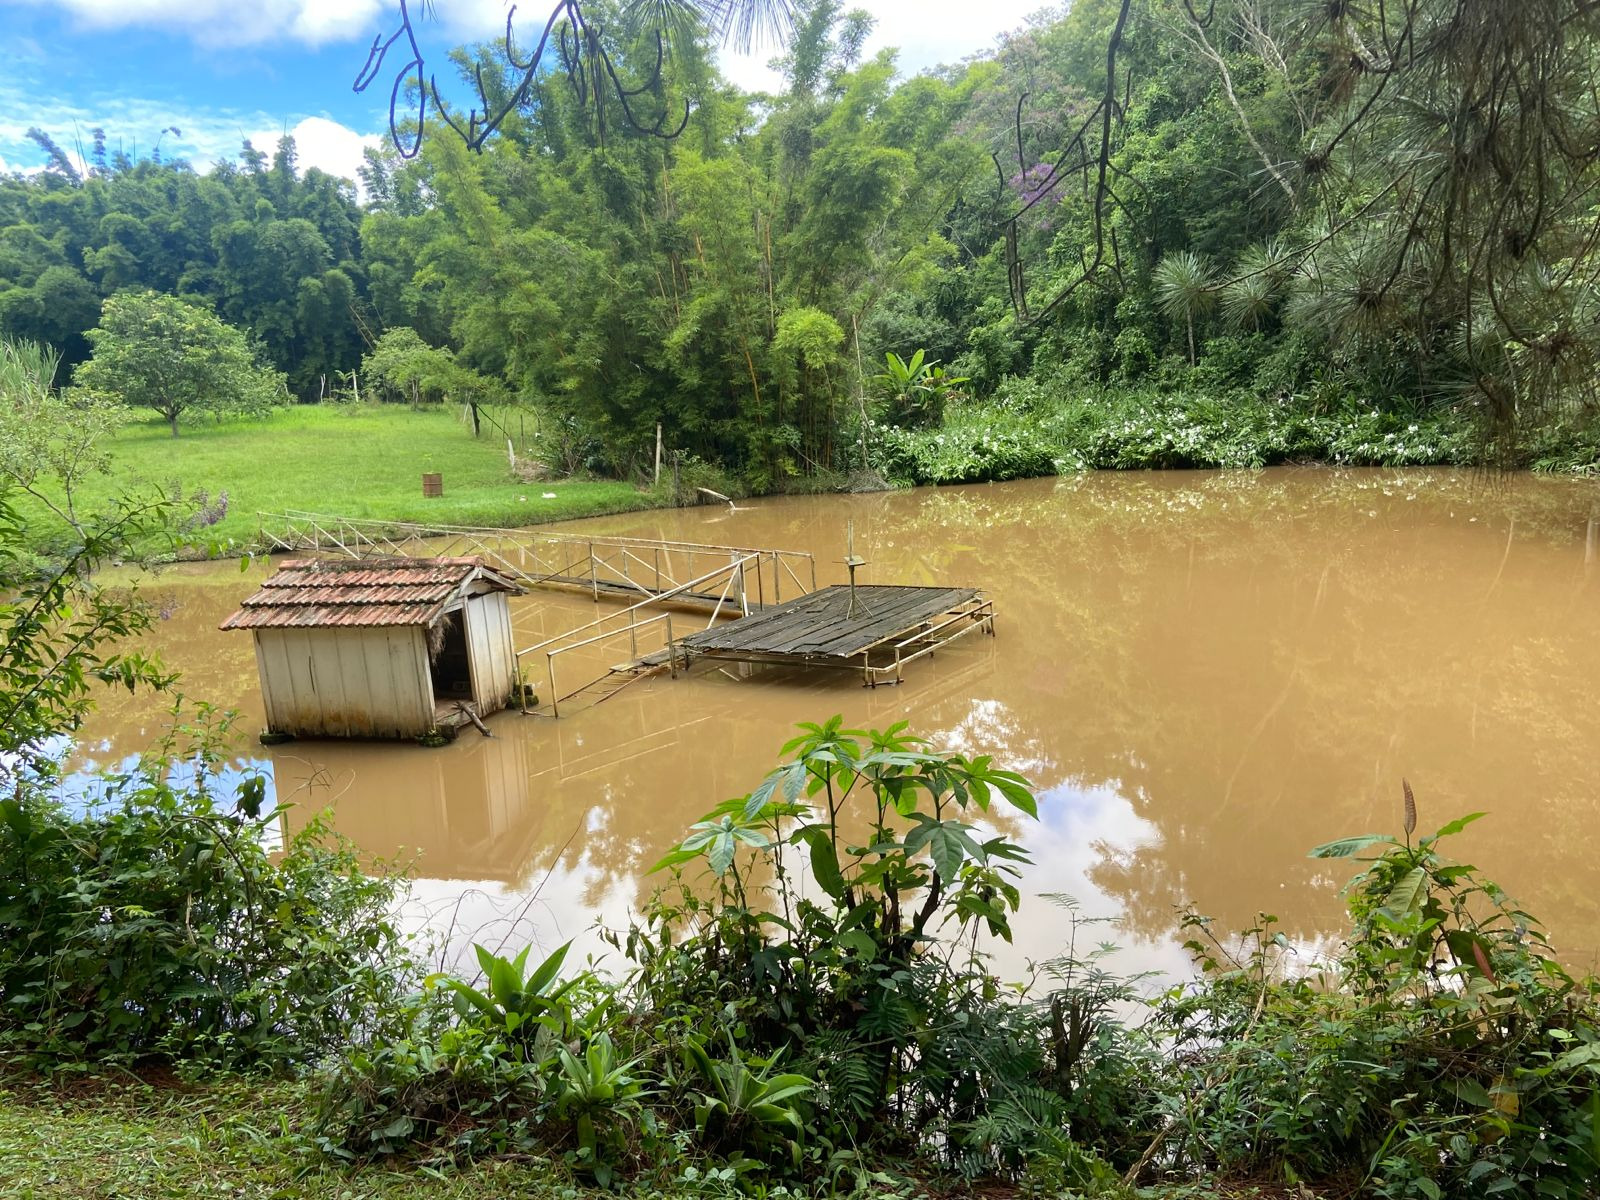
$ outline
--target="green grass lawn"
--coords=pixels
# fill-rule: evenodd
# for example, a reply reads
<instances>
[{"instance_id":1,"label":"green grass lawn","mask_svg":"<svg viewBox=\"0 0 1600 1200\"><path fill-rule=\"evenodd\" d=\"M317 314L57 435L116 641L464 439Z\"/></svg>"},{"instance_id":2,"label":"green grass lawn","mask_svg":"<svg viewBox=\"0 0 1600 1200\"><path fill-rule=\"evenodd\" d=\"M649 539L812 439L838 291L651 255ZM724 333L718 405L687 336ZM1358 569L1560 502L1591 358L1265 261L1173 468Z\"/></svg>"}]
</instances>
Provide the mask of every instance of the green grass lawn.
<instances>
[{"instance_id":1,"label":"green grass lawn","mask_svg":"<svg viewBox=\"0 0 1600 1200\"><path fill-rule=\"evenodd\" d=\"M650 494L621 481L519 482L511 477L504 439L487 428L477 439L455 410L414 410L400 405L294 406L257 419L186 423L175 439L162 419L132 421L118 433L112 446L112 472L83 484L78 507L96 504L131 489L170 491L176 483L186 496L203 489L214 499L225 490L229 499L226 518L203 533L206 540L243 547L253 542L259 526L258 513L292 508L349 517L513 527L650 507L659 502ZM427 500L420 492L423 472L442 473L444 496ZM49 537L40 509L22 506L29 527Z\"/></svg>"},{"instance_id":2,"label":"green grass lawn","mask_svg":"<svg viewBox=\"0 0 1600 1200\"><path fill-rule=\"evenodd\" d=\"M558 1154L516 1153L436 1169L402 1158L342 1167L318 1151L311 1135L315 1100L306 1082L224 1078L190 1085L171 1079L153 1086L133 1078L65 1078L57 1083L0 1078L0 1200L269 1200L329 1197L338 1200L591 1200L620 1195L668 1200L734 1200L762 1194L760 1177L742 1189L733 1182L713 1187L679 1178L670 1163L648 1177L627 1181L620 1192L599 1192L573 1177ZM968 1190L949 1179L932 1188L882 1173L856 1191L826 1176L790 1189L791 1196L834 1196L844 1200L952 1200L956 1197L1001 1197L1026 1193L993 1184ZM1187 1185L1112 1192L1118 1200L1283 1200L1322 1194L1283 1186L1223 1186L1203 1180Z\"/></svg>"},{"instance_id":3,"label":"green grass lawn","mask_svg":"<svg viewBox=\"0 0 1600 1200\"><path fill-rule=\"evenodd\" d=\"M236 1080L193 1087L87 1080L55 1087L36 1084L8 1088L0 1082L0 1200L208 1198L348 1198L352 1200L481 1200L516 1197L526 1200L571 1200L579 1194L548 1161L525 1157L484 1162L460 1171L430 1171L406 1164L345 1169L320 1154L300 1130L309 1124L310 1098L300 1084Z\"/></svg>"}]
</instances>

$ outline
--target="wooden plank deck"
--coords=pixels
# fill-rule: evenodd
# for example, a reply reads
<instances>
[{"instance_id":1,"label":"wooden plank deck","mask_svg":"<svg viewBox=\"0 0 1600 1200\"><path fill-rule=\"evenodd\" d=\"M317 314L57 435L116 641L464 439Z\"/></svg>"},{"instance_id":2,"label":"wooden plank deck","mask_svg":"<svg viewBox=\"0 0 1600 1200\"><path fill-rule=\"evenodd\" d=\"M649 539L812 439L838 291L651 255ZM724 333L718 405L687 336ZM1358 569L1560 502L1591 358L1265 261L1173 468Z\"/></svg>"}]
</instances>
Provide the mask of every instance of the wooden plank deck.
<instances>
[{"instance_id":1,"label":"wooden plank deck","mask_svg":"<svg viewBox=\"0 0 1600 1200\"><path fill-rule=\"evenodd\" d=\"M766 607L746 617L682 638L678 644L690 654L760 661L792 661L856 667L866 666L874 649L906 640L952 614L982 603L977 588L860 585L855 590L858 612L850 615L850 587L836 584L783 604Z\"/></svg>"}]
</instances>

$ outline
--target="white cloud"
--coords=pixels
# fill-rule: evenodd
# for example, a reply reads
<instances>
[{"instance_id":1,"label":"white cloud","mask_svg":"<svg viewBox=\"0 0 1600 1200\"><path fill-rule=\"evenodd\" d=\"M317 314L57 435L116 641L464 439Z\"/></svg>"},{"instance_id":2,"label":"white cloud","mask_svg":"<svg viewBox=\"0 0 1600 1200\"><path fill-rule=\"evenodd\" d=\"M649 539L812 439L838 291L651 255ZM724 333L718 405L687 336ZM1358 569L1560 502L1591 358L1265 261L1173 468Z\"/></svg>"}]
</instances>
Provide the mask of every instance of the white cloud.
<instances>
[{"instance_id":1,"label":"white cloud","mask_svg":"<svg viewBox=\"0 0 1600 1200\"><path fill-rule=\"evenodd\" d=\"M362 163L364 147L380 147L384 138L377 134L363 135L337 122L322 116L311 116L301 120L286 131L296 140L298 163L301 170L315 167L327 173L360 184L357 169ZM270 154L284 131L281 124L277 130L267 130L250 134L250 139L256 148Z\"/></svg>"},{"instance_id":2,"label":"white cloud","mask_svg":"<svg viewBox=\"0 0 1600 1200\"><path fill-rule=\"evenodd\" d=\"M205 46L239 46L295 41L316 47L389 31L397 24L398 0L0 0L0 4L53 9L91 30L154 29L182 34ZM1019 26L1041 7L1037 0L991 0L979 7L962 0L865 0L878 24L866 50L870 54L888 45L901 49L901 67L909 74L992 47L996 35ZM417 33L425 42L487 39L504 35L509 0L438 0L435 21L427 16L420 0L411 6ZM765 46L749 56L725 51L721 56L724 72L740 86L774 88L779 80L766 66L775 49ZM541 31L555 0L521 0L517 22L518 41L531 45Z\"/></svg>"},{"instance_id":3,"label":"white cloud","mask_svg":"<svg viewBox=\"0 0 1600 1200\"><path fill-rule=\"evenodd\" d=\"M80 29L98 31L129 29L147 29L177 33L207 47L234 47L296 41L313 47L389 33L398 26L399 0L89 0L0 0L0 6L48 8L67 17ZM504 35L509 0L441 0L434 10L415 0L410 7L415 31L423 42L478 40ZM522 0L517 27L520 36L532 31L535 38L549 15L541 0Z\"/></svg>"},{"instance_id":4,"label":"white cloud","mask_svg":"<svg viewBox=\"0 0 1600 1200\"><path fill-rule=\"evenodd\" d=\"M1000 35L1019 28L1044 10L1038 0L990 0L978 7L964 0L867 0L859 6L868 9L877 22L863 52L867 58L886 47L897 47L900 71L909 76L939 64L954 63L970 55L992 49ZM784 87L780 76L766 65L779 51L773 47L763 47L748 55L725 48L719 52L719 63L724 74L740 87L750 90L778 91Z\"/></svg>"},{"instance_id":5,"label":"white cloud","mask_svg":"<svg viewBox=\"0 0 1600 1200\"><path fill-rule=\"evenodd\" d=\"M218 159L235 157L245 136L269 154L286 125L283 114L222 108L193 109L144 98L106 95L63 99L32 86L14 74L0 79L0 164L37 163L39 156L24 135L33 124L50 132L71 158L79 159L78 144L96 125L111 130L129 152L148 153L159 135L165 157L186 157L201 171ZM57 7L84 25L99 28L154 27L185 34L201 42L234 44L289 39L318 44L392 28L398 0L171 0L55 0ZM977 10L958 0L867 0L878 22L866 52L890 45L901 48L900 67L906 75L988 49L999 35L1022 24L1036 8L1035 0L994 0ZM303 163L355 181L363 146L382 141L321 116L301 112L287 114ZM431 58L439 62L438 43L503 35L507 0L440 0L437 21L418 24ZM764 65L778 50L770 45L752 55L720 54L724 72L741 87L777 90L782 80ZM552 0L523 0L516 32L525 49L538 37ZM13 62L29 58L31 47L12 44L6 52ZM0 5L44 5L50 0L0 0ZM160 134L170 125L182 130L180 135ZM10 167L31 172L38 166Z\"/></svg>"},{"instance_id":6,"label":"white cloud","mask_svg":"<svg viewBox=\"0 0 1600 1200\"><path fill-rule=\"evenodd\" d=\"M386 0L163 0L5 0L10 3L49 8L70 16L81 29L112 30L131 28L155 29L183 33L206 46L237 46L294 40L313 46L350 39L375 29L381 15L392 5Z\"/></svg>"},{"instance_id":7,"label":"white cloud","mask_svg":"<svg viewBox=\"0 0 1600 1200\"><path fill-rule=\"evenodd\" d=\"M361 133L323 115L291 114L286 120L258 110L193 109L140 97L101 96L73 102L34 93L18 81L0 79L0 171L18 170L34 174L42 157L25 135L34 124L48 132L81 170L86 167L80 149L87 150L90 131L97 126L112 131L110 150L122 149L139 156L148 155L158 142L165 159L187 158L198 171L207 171L218 160L235 158L246 138L269 156L285 131L295 137L300 167L314 167L359 184L357 172L365 145L381 145L382 135Z\"/></svg>"}]
</instances>

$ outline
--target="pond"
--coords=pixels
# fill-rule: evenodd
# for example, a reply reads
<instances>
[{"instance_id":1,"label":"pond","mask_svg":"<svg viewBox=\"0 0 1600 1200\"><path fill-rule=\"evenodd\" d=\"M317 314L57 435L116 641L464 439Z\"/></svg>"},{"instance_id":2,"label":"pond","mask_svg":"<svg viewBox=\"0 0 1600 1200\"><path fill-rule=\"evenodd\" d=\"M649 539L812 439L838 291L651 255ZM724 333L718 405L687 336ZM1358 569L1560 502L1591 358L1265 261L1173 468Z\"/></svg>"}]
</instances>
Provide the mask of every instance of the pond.
<instances>
[{"instance_id":1,"label":"pond","mask_svg":"<svg viewBox=\"0 0 1600 1200\"><path fill-rule=\"evenodd\" d=\"M1013 979L1060 948L1067 921L1045 894L1073 895L1087 912L1119 916L1123 967L1179 975L1188 967L1175 930L1180 906L1191 903L1231 930L1271 911L1294 940L1313 946L1340 930L1346 864L1308 860L1308 847L1344 835L1398 830L1402 777L1414 786L1424 830L1474 810L1490 813L1452 845L1540 917L1571 966L1592 966L1599 950L1600 754L1600 485L1585 481L1412 472L1279 469L1261 472L1110 474L898 493L785 499L606 518L560 529L813 551L822 583L843 581L846 521L853 522L864 582L977 585L995 600L998 636L968 638L909 668L904 685L866 690L855 676L699 665L686 678L651 677L560 721L506 712L447 748L306 741L239 751L269 769L286 834L320 811L372 856L411 864L417 917L451 939L528 939L549 947L605 922L619 926L658 881L644 871L717 801L749 790L775 762L795 723L841 713L850 724L880 727L902 720L943 746L989 755L1032 778L1040 796L1039 822L1007 822L1032 852L1015 946L999 948L1000 969ZM265 571L209 563L172 568L145 586L163 613L154 640L191 695L240 709L247 734L263 724L250 637L215 629ZM109 765L147 745L163 725L164 704L110 695L78 744L80 765ZM538 591L513 602L521 645L594 619L588 596Z\"/></svg>"}]
</instances>

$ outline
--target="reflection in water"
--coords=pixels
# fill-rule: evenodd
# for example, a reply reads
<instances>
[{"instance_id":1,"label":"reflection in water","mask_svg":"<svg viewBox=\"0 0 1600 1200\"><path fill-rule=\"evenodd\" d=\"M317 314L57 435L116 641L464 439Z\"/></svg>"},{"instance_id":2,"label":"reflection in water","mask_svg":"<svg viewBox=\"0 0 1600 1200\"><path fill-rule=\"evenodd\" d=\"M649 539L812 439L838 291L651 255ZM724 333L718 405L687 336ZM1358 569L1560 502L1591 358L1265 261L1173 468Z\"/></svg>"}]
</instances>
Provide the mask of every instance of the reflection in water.
<instances>
[{"instance_id":1,"label":"reflection in water","mask_svg":"<svg viewBox=\"0 0 1600 1200\"><path fill-rule=\"evenodd\" d=\"M498 912L550 945L601 918L618 923L652 884L641 873L715 801L747 791L771 765L793 723L841 712L852 723L882 726L903 719L941 744L995 757L1029 775L1041 790L1041 822L1018 829L1036 857L1025 890L1076 894L1091 911L1124 913L1133 966L1182 969L1172 936L1175 906L1189 901L1235 928L1267 909L1308 942L1338 927L1341 871L1304 858L1308 846L1341 835L1396 827L1401 776L1415 787L1427 826L1479 808L1492 812L1455 846L1548 922L1559 947L1582 966L1593 958L1600 765L1590 751L1600 722L1600 488L1583 481L1525 479L1499 486L1441 473L1281 471L1112 475L904 493L752 502L748 508L637 514L580 523L580 530L812 550L823 583L841 581L845 520L853 519L869 582L979 585L996 599L999 637L967 640L916 666L902 688L862 689L853 677L699 666L689 679L652 678L562 720L501 714L490 741L470 735L448 748L304 742L266 750L289 830L320 810L374 856L412 858L434 923L460 932ZM173 613L157 637L191 694L242 708L246 730L260 726L260 701L248 642L213 630L253 582L228 566L177 568L154 585ZM161 706L112 696L86 735L85 754L103 761L144 747L160 728ZM539 592L514 602L520 645L589 621L596 606L583 597ZM1044 901L1025 906L1008 972L1058 949L1059 917ZM596 674L617 650L595 648Z\"/></svg>"}]
</instances>

